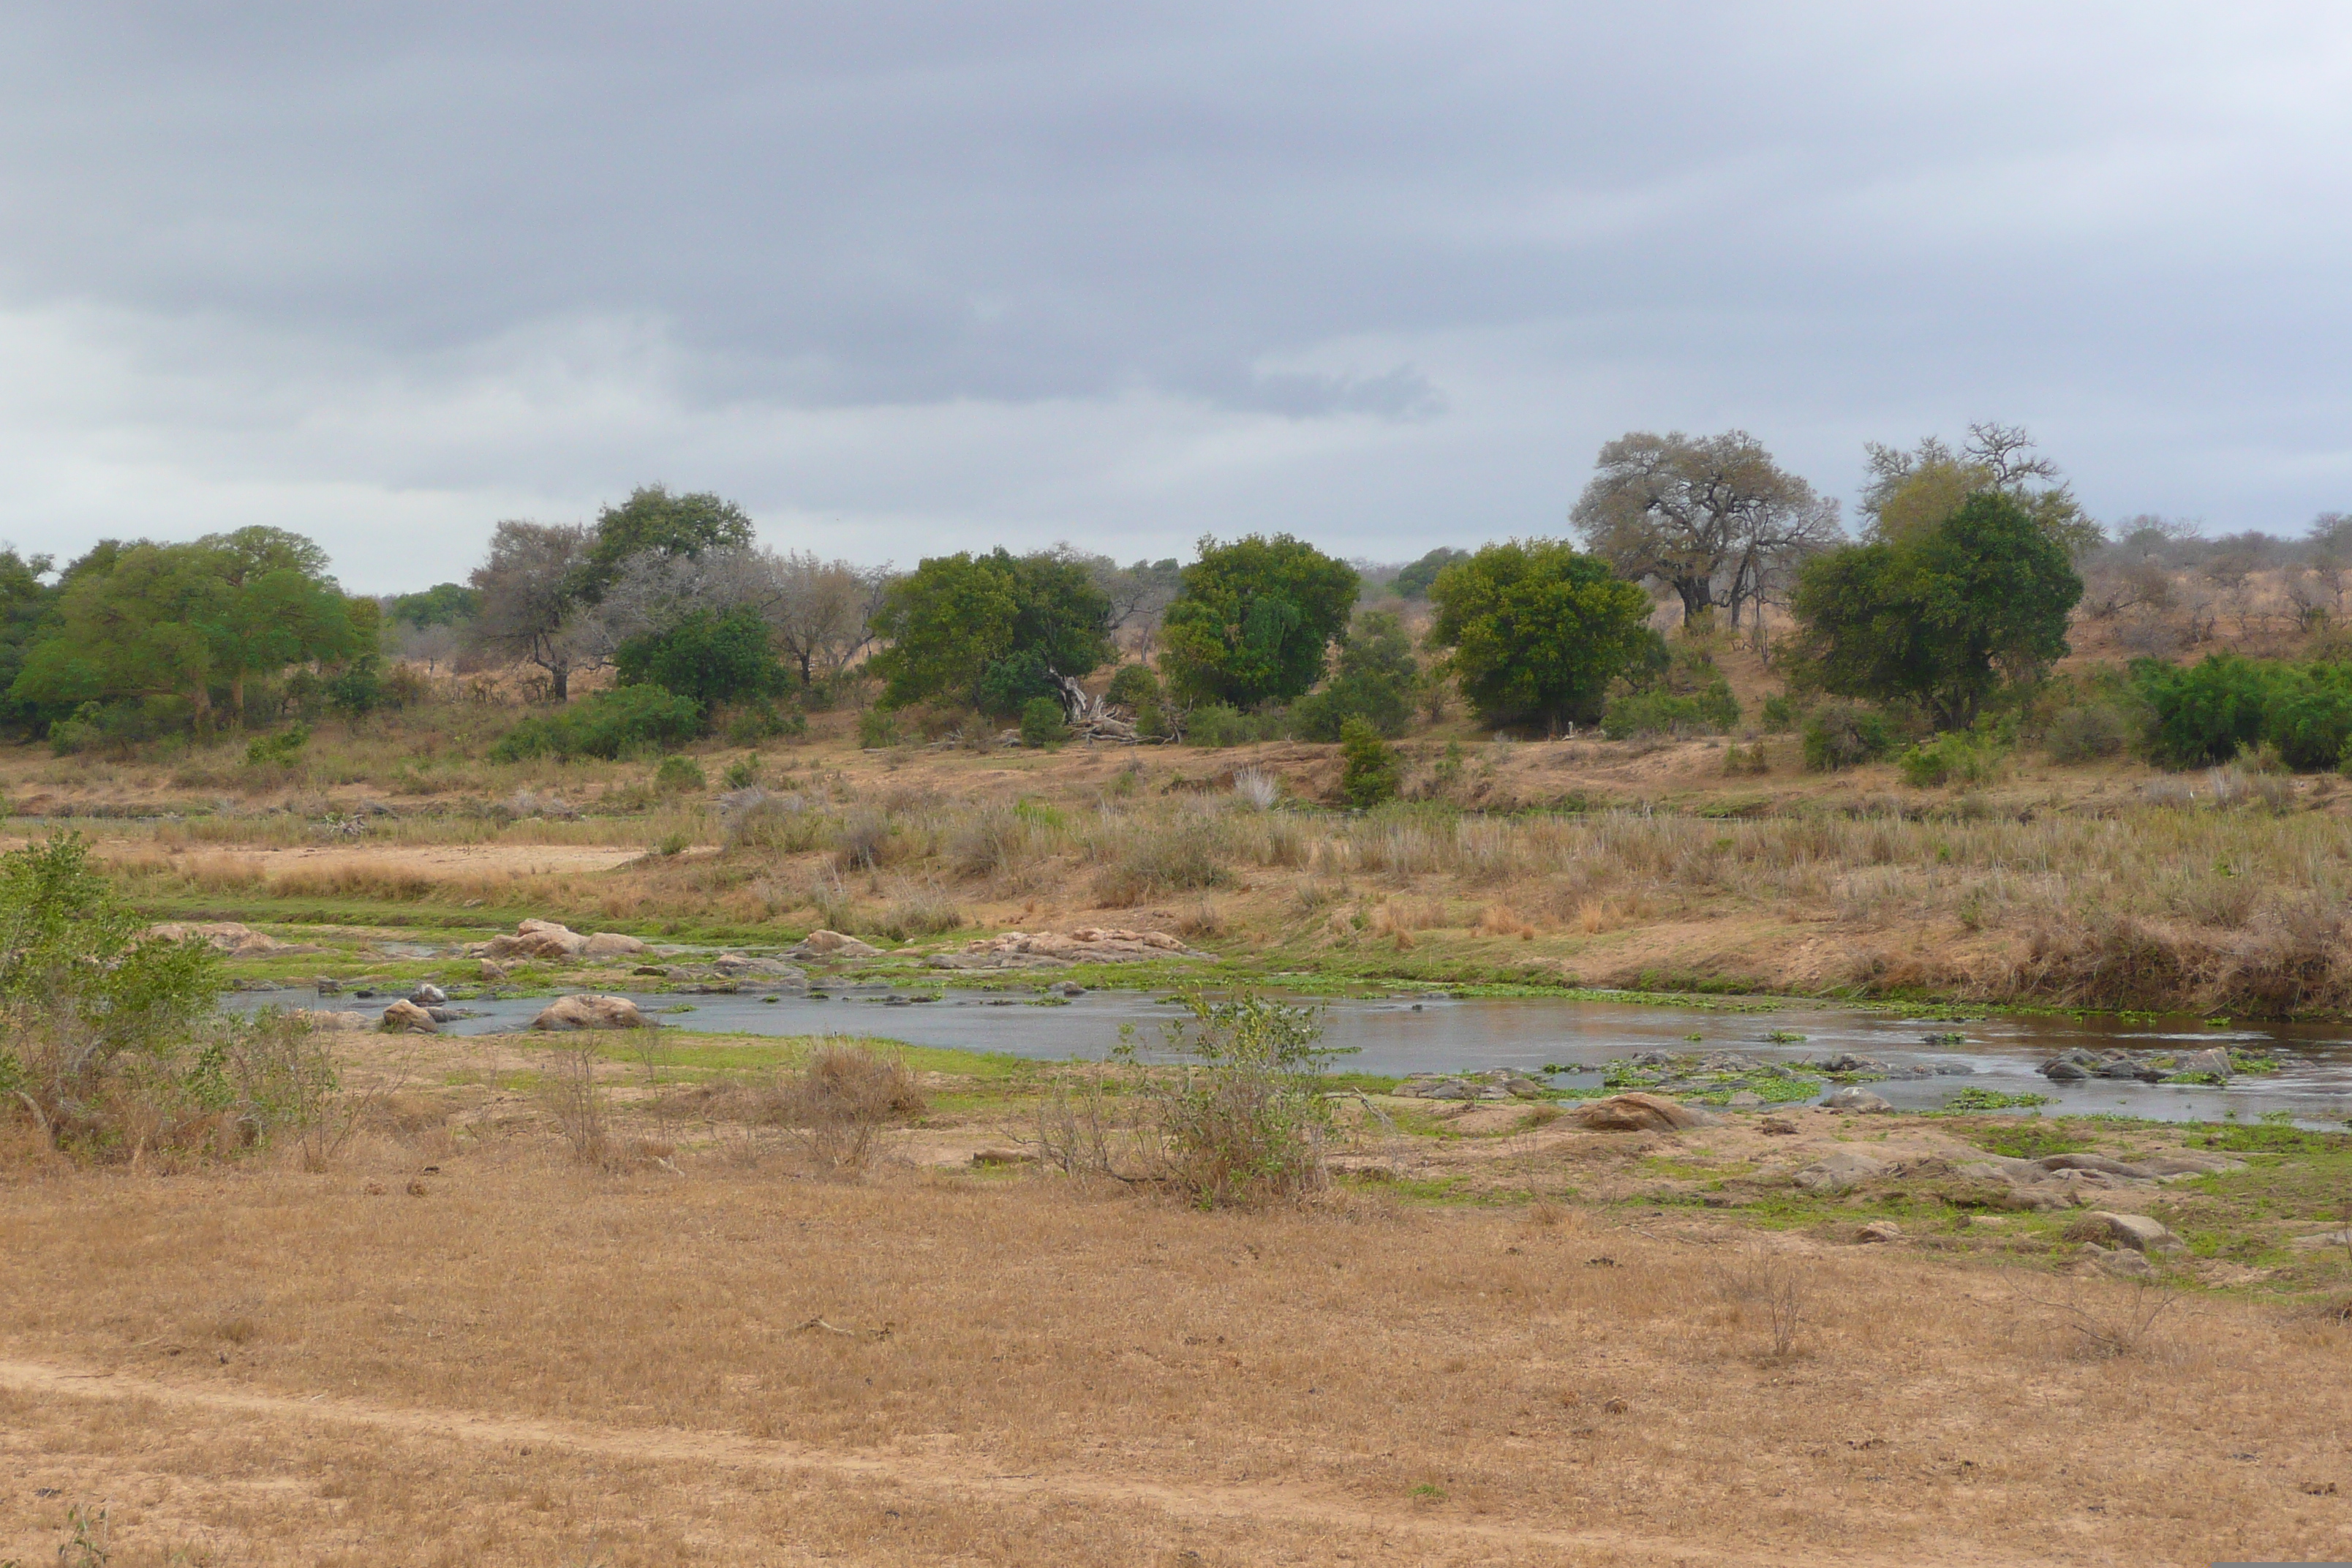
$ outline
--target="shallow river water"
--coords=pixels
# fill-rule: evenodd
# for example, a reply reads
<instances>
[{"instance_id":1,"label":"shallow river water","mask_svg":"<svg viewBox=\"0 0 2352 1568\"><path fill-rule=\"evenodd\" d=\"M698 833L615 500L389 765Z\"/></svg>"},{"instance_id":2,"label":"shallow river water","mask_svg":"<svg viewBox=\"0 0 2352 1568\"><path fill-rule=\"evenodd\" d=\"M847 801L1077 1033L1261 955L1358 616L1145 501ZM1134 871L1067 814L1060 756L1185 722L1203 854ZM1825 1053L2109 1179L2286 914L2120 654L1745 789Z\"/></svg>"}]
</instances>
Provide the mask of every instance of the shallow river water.
<instances>
[{"instance_id":1,"label":"shallow river water","mask_svg":"<svg viewBox=\"0 0 2352 1568\"><path fill-rule=\"evenodd\" d=\"M1591 1068L1644 1049L1701 1054L1731 1050L1791 1065L1845 1051L1896 1064L1966 1062L1972 1074L1874 1082L1869 1087L1900 1109L1937 1109L1966 1087L2050 1096L2044 1114L2102 1112L2178 1120L2218 1120L2285 1110L2305 1123L2340 1125L2352 1115L2352 1025L2206 1027L2198 1021L1990 1016L1954 1022L1791 1003L1761 1012L1539 998L1457 1000L1436 994L1328 1003L1325 1043L1354 1050L1340 1068L1387 1074L1581 1064ZM1119 1042L1121 1025L1134 1025L1147 1047L1160 1040L1159 1026L1181 1011L1146 993L1097 990L1054 1005L1033 1005L1034 993L948 992L935 1001L893 1004L881 989L846 987L825 998L635 994L640 1008L667 1026L699 1032L774 1035L858 1034L904 1042L1048 1059L1100 1058ZM2274 1047L2279 1071L2235 1078L2224 1088L2099 1080L2053 1084L2035 1069L2064 1049L2192 1050L2213 1045ZM476 1016L444 1026L446 1034L519 1031L547 1004L545 997L457 1002ZM307 988L242 994L238 1005L381 1009L388 999L318 998ZM1927 1047L1928 1032L1961 1033L1964 1046ZM1769 1043L1773 1031L1803 1035L1802 1043ZM1597 1083L1582 1074L1556 1079L1565 1087Z\"/></svg>"}]
</instances>

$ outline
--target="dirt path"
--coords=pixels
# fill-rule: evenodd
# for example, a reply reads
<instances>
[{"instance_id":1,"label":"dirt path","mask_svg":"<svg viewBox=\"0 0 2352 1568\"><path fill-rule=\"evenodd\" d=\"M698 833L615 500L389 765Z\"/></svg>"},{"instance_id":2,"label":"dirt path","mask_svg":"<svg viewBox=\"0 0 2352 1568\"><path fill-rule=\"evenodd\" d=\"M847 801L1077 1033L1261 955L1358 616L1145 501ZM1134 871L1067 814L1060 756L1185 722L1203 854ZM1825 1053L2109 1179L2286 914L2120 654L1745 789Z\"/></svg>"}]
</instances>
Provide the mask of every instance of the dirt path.
<instances>
[{"instance_id":1,"label":"dirt path","mask_svg":"<svg viewBox=\"0 0 2352 1568\"><path fill-rule=\"evenodd\" d=\"M647 1430L497 1416L478 1413L383 1406L321 1394L303 1397L167 1382L119 1372L97 1372L26 1361L0 1360L0 1389L30 1395L94 1401L147 1402L184 1411L318 1423L471 1445L541 1444L621 1462L736 1467L804 1472L999 1502L1039 1501L1150 1508L1179 1518L1342 1528L1434 1541L1488 1542L1524 1548L1654 1554L1676 1563L1926 1564L1976 1568L2021 1559L1988 1557L1962 1547L1923 1557L1915 1544L1890 1555L1822 1548L1774 1551L1745 1542L1727 1546L1605 1531L1565 1531L1507 1522L1429 1517L1279 1484L1174 1484L1087 1472L996 1474L945 1459L833 1452L788 1442L748 1440L730 1434Z\"/></svg>"}]
</instances>

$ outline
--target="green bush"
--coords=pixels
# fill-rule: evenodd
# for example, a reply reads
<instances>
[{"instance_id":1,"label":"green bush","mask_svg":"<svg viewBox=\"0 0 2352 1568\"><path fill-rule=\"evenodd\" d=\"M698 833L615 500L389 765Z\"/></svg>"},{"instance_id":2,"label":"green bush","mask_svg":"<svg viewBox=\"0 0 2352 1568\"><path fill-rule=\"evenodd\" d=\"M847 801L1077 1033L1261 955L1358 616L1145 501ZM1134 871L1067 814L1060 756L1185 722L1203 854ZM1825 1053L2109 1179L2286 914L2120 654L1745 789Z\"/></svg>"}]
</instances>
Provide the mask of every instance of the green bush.
<instances>
[{"instance_id":1,"label":"green bush","mask_svg":"<svg viewBox=\"0 0 2352 1568\"><path fill-rule=\"evenodd\" d=\"M1114 674L1104 694L1105 702L1127 707L1139 713L1147 704L1157 706L1162 696L1162 688L1158 677L1148 664L1137 663L1121 666Z\"/></svg>"},{"instance_id":2,"label":"green bush","mask_svg":"<svg viewBox=\"0 0 2352 1568\"><path fill-rule=\"evenodd\" d=\"M2337 765L2352 735L2352 667L2331 663L2302 665L2215 653L2195 666L2167 666L2153 660L2137 661L2133 668L2134 682L2151 710L2150 751L2154 761L2177 768L2227 763L2268 743L2289 767L2305 771Z\"/></svg>"},{"instance_id":3,"label":"green bush","mask_svg":"<svg viewBox=\"0 0 2352 1568\"><path fill-rule=\"evenodd\" d=\"M901 739L900 730L896 714L877 707L863 710L858 715L857 731L860 746L866 749L886 748L898 744Z\"/></svg>"},{"instance_id":4,"label":"green bush","mask_svg":"<svg viewBox=\"0 0 2352 1568\"><path fill-rule=\"evenodd\" d=\"M1061 704L1053 697L1036 696L1026 700L1020 709L1020 733L1023 745L1041 749L1056 749L1068 738L1068 725Z\"/></svg>"},{"instance_id":5,"label":"green bush","mask_svg":"<svg viewBox=\"0 0 2352 1568\"><path fill-rule=\"evenodd\" d=\"M1907 782L1916 787L1935 787L1952 783L1980 784L1991 780L2004 753L2002 749L1992 742L1961 731L1949 731L1914 745L1898 757L1898 763Z\"/></svg>"},{"instance_id":6,"label":"green bush","mask_svg":"<svg viewBox=\"0 0 2352 1568\"><path fill-rule=\"evenodd\" d=\"M1292 726L1288 710L1278 709L1264 713L1245 713L1220 701L1199 704L1185 719L1184 740L1188 745L1216 749L1275 739L1287 738Z\"/></svg>"},{"instance_id":7,"label":"green bush","mask_svg":"<svg viewBox=\"0 0 2352 1568\"><path fill-rule=\"evenodd\" d=\"M759 784L762 776L761 765L757 754L745 756L730 764L722 775L722 782L729 790L745 789Z\"/></svg>"},{"instance_id":8,"label":"green bush","mask_svg":"<svg viewBox=\"0 0 2352 1568\"><path fill-rule=\"evenodd\" d=\"M1803 756L1806 768L1821 772L1833 771L1880 760L1894 748L1895 735L1884 714L1859 704L1829 700L1819 705L1809 717L1803 733Z\"/></svg>"},{"instance_id":9,"label":"green bush","mask_svg":"<svg viewBox=\"0 0 2352 1568\"><path fill-rule=\"evenodd\" d=\"M1357 809L1370 809L1395 797L1400 784L1401 766L1394 751L1383 742L1378 731L1362 719L1349 719L1342 729L1341 746L1343 762L1340 788L1347 804Z\"/></svg>"},{"instance_id":10,"label":"green bush","mask_svg":"<svg viewBox=\"0 0 2352 1568\"><path fill-rule=\"evenodd\" d=\"M1152 1173L1200 1207L1257 1207L1303 1199L1322 1189L1328 1181L1323 1150L1331 1126L1326 1077L1339 1051L1320 1046L1322 1028L1317 1009L1265 1000L1246 992L1227 1002L1212 1003L1195 994L1185 1001L1190 1018L1168 1026L1167 1050L1185 1064L1178 1072L1145 1070L1130 1040L1113 1054L1132 1074L1134 1092L1143 1107L1144 1152Z\"/></svg>"},{"instance_id":11,"label":"green bush","mask_svg":"<svg viewBox=\"0 0 2352 1568\"><path fill-rule=\"evenodd\" d=\"M1299 700L1291 709L1297 731L1304 739L1325 742L1337 741L1349 720L1361 720L1384 737L1402 735L1409 721L1421 679L1409 638L1397 616L1379 611L1360 616L1339 656L1337 672L1322 689Z\"/></svg>"},{"instance_id":12,"label":"green bush","mask_svg":"<svg viewBox=\"0 0 2352 1568\"><path fill-rule=\"evenodd\" d=\"M1740 708L1726 681L1720 679L1695 694L1678 696L1662 689L1628 694L1611 700L1601 725L1605 737L1615 741L1643 734L1685 735L1724 732L1738 725Z\"/></svg>"},{"instance_id":13,"label":"green bush","mask_svg":"<svg viewBox=\"0 0 2352 1568\"><path fill-rule=\"evenodd\" d=\"M522 721L490 750L491 761L508 763L541 756L565 758L581 755L612 759L691 741L702 731L702 709L691 699L648 684L618 688L593 695L555 714Z\"/></svg>"},{"instance_id":14,"label":"green bush","mask_svg":"<svg viewBox=\"0 0 2352 1568\"><path fill-rule=\"evenodd\" d=\"M696 792L707 788L707 774L697 760L687 755L669 755L660 762L654 777L654 786L658 793L667 794Z\"/></svg>"},{"instance_id":15,"label":"green bush","mask_svg":"<svg viewBox=\"0 0 2352 1568\"><path fill-rule=\"evenodd\" d=\"M808 726L805 715L798 711L786 711L772 701L756 701L739 707L727 716L722 728L729 744L751 748L768 739L798 739L806 736Z\"/></svg>"},{"instance_id":16,"label":"green bush","mask_svg":"<svg viewBox=\"0 0 2352 1568\"><path fill-rule=\"evenodd\" d=\"M286 764L296 761L310 736L308 727L298 723L288 730L274 735L257 737L248 742L245 761L249 765Z\"/></svg>"},{"instance_id":17,"label":"green bush","mask_svg":"<svg viewBox=\"0 0 2352 1568\"><path fill-rule=\"evenodd\" d=\"M1804 705L1793 695L1784 692L1767 698L1759 710L1759 721L1765 731L1772 733L1785 733L1798 729L1804 721Z\"/></svg>"},{"instance_id":18,"label":"green bush","mask_svg":"<svg viewBox=\"0 0 2352 1568\"><path fill-rule=\"evenodd\" d=\"M648 684L689 698L707 710L716 705L772 695L786 689L792 677L772 651L768 628L757 614L747 607L720 615L707 609L696 609L668 627L628 639L614 653L614 668L623 685Z\"/></svg>"},{"instance_id":19,"label":"green bush","mask_svg":"<svg viewBox=\"0 0 2352 1568\"><path fill-rule=\"evenodd\" d=\"M2053 716L2042 736L2043 749L2052 761L2065 766L2115 756L2122 752L2130 738L2131 723L2122 711L2108 702L2071 705Z\"/></svg>"}]
</instances>

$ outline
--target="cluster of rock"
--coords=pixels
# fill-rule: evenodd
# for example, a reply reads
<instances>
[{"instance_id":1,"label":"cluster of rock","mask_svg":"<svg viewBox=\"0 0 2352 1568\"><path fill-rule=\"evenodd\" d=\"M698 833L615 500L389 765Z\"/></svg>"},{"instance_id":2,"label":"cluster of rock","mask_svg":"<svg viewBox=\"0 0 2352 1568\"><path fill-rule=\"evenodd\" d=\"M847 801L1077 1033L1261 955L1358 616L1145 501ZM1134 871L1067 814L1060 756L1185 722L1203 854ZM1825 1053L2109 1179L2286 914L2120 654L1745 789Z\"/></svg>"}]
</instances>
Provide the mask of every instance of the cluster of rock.
<instances>
[{"instance_id":1,"label":"cluster of rock","mask_svg":"<svg viewBox=\"0 0 2352 1568\"><path fill-rule=\"evenodd\" d=\"M1837 1194L1871 1183L1947 1183L1947 1195L1970 1196L1986 1206L2027 1210L2058 1209L2089 1205L2130 1189L2242 1167L2242 1163L2213 1155L2173 1153L2128 1162L2088 1152L2060 1153L2032 1161L1989 1154L1958 1162L1937 1156L1895 1160L1858 1150L1840 1149L1797 1171L1791 1179L1800 1189L1821 1195Z\"/></svg>"},{"instance_id":2,"label":"cluster of rock","mask_svg":"<svg viewBox=\"0 0 2352 1568\"><path fill-rule=\"evenodd\" d=\"M1515 1069L1499 1068L1459 1074L1422 1073L1408 1076L1391 1092L1401 1097L1454 1101L1528 1100L1539 1098L1548 1091L1542 1081Z\"/></svg>"},{"instance_id":3,"label":"cluster of rock","mask_svg":"<svg viewBox=\"0 0 2352 1568\"><path fill-rule=\"evenodd\" d=\"M1066 933L1015 931L968 942L962 952L932 954L924 961L929 967L953 970L1059 968L1084 963L1114 963L1168 958L1200 959L1213 956L1191 948L1173 936L1160 931L1118 928L1086 927Z\"/></svg>"},{"instance_id":4,"label":"cluster of rock","mask_svg":"<svg viewBox=\"0 0 2352 1568\"><path fill-rule=\"evenodd\" d=\"M661 978L677 984L677 989L692 994L730 994L750 988L781 992L805 993L810 986L805 970L782 959L745 955L730 952L701 964L677 963L639 965L632 972L638 975Z\"/></svg>"},{"instance_id":5,"label":"cluster of rock","mask_svg":"<svg viewBox=\"0 0 2352 1568\"><path fill-rule=\"evenodd\" d=\"M2041 1073L2053 1081L2076 1081L2093 1079L2135 1080L2145 1082L2186 1081L2193 1082L2225 1081L2236 1071L2229 1050L2216 1047L2186 1053L2133 1052L2118 1049L2096 1052L2083 1048L2071 1049L2038 1068Z\"/></svg>"},{"instance_id":6,"label":"cluster of rock","mask_svg":"<svg viewBox=\"0 0 2352 1568\"><path fill-rule=\"evenodd\" d=\"M1802 1064L1812 1070L1836 1077L1865 1077L1876 1079L1916 1079L1938 1077L1972 1075L1975 1069L1969 1064L1953 1061L1939 1061L1929 1064L1898 1064L1851 1053L1839 1053Z\"/></svg>"},{"instance_id":7,"label":"cluster of rock","mask_svg":"<svg viewBox=\"0 0 2352 1568\"><path fill-rule=\"evenodd\" d=\"M821 929L811 931L799 944L787 952L787 957L802 961L834 961L880 956L882 950L861 940L830 930Z\"/></svg>"},{"instance_id":8,"label":"cluster of rock","mask_svg":"<svg viewBox=\"0 0 2352 1568\"><path fill-rule=\"evenodd\" d=\"M222 921L215 922L167 922L149 927L144 935L170 942L201 941L227 956L239 958L313 952L317 948L287 943L238 922Z\"/></svg>"},{"instance_id":9,"label":"cluster of rock","mask_svg":"<svg viewBox=\"0 0 2352 1568\"><path fill-rule=\"evenodd\" d=\"M515 933L499 936L465 949L468 955L495 962L510 959L601 959L634 956L649 952L647 944L635 937L612 931L583 935L558 922L525 918Z\"/></svg>"}]
</instances>

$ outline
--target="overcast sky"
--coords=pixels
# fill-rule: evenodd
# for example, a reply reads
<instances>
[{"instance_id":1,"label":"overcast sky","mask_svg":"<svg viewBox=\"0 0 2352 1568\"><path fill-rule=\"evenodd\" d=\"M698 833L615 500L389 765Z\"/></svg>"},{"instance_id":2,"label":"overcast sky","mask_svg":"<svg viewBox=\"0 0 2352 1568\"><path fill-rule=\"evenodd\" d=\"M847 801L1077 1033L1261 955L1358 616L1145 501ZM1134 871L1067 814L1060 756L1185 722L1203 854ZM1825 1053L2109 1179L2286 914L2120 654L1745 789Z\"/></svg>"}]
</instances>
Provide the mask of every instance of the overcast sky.
<instances>
[{"instance_id":1,"label":"overcast sky","mask_svg":"<svg viewBox=\"0 0 2352 1568\"><path fill-rule=\"evenodd\" d=\"M0 10L0 538L66 556L106 534L176 538L258 521L319 537L352 589L398 590L465 575L497 519L583 520L640 482L720 490L751 509L768 542L875 561L1066 539L1127 558L1185 553L1199 534L1286 529L1343 554L1403 560L1434 545L1559 531L1601 442L1629 429L1748 430L1826 492L1853 495L1868 438L1905 444L1989 417L2028 425L2102 519L2147 511L2292 532L2352 492L2352 8L2342 5L1337 4L992 4L188 3L21 0Z\"/></svg>"}]
</instances>

